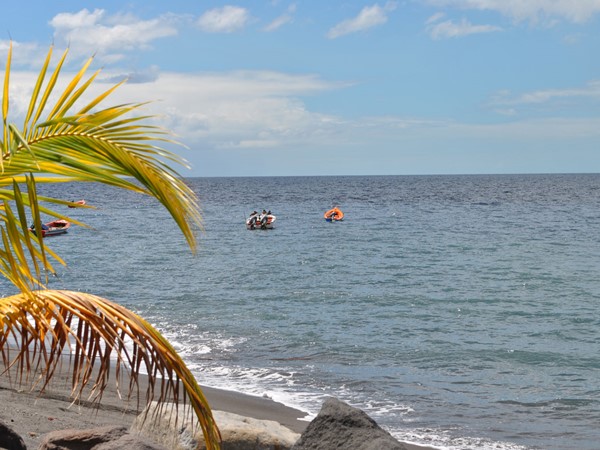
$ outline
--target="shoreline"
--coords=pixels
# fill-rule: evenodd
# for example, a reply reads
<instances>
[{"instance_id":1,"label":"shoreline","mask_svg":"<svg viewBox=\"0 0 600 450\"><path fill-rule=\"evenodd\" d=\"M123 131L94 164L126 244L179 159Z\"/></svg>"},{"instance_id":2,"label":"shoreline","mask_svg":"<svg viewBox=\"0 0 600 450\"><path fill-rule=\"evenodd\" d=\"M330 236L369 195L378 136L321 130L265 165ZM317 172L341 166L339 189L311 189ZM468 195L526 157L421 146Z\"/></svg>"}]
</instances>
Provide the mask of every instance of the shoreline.
<instances>
[{"instance_id":1,"label":"shoreline","mask_svg":"<svg viewBox=\"0 0 600 450\"><path fill-rule=\"evenodd\" d=\"M94 428L108 425L129 427L140 412L136 405L129 405L107 392L98 406L84 400L74 404L68 397L68 391L52 389L42 395L39 391L31 391L8 386L4 379L0 381L0 419L22 437L28 449L34 449L38 447L44 434L57 430ZM224 411L261 420L273 420L297 433L301 433L310 423L299 419L306 416L304 412L267 399L209 387L201 387L213 411Z\"/></svg>"},{"instance_id":2,"label":"shoreline","mask_svg":"<svg viewBox=\"0 0 600 450\"><path fill-rule=\"evenodd\" d=\"M65 387L57 389L55 385L45 393L12 387L7 382L7 378L0 378L0 419L22 437L28 449L34 449L38 447L44 435L52 431L67 429L83 429L104 426L130 426L138 414L138 408L127 404L119 399L114 388L108 387L99 406L83 400L78 403L73 403L69 399L69 389ZM301 434L311 421L302 419L308 417L306 413L270 399L206 386L201 387L213 411L224 411L260 420L270 420L279 423L297 433ZM410 443L402 442L408 450L436 450L431 447L426 447Z\"/></svg>"},{"instance_id":3,"label":"shoreline","mask_svg":"<svg viewBox=\"0 0 600 450\"><path fill-rule=\"evenodd\" d=\"M13 369L3 372L6 368L0 358L0 420L21 436L28 449L37 449L45 433L58 430L94 428L104 426L125 426L129 428L140 412L144 409L145 403L138 404L139 398L134 396L129 400L122 399L116 385L114 367L100 403L94 403L88 400L89 386L75 404L70 397L71 387L70 370L70 355L64 354L57 373L43 394L38 390L30 387L36 377L35 373L30 374L29 380L20 385ZM212 411L222 411L259 420L267 420L275 422L301 435L312 420L309 413L268 398L204 385L199 385ZM400 441L407 450L440 450L434 447ZM138 378L140 392L144 392L147 381L145 374ZM122 386L127 386L123 382L127 377L121 374L120 381Z\"/></svg>"}]
</instances>

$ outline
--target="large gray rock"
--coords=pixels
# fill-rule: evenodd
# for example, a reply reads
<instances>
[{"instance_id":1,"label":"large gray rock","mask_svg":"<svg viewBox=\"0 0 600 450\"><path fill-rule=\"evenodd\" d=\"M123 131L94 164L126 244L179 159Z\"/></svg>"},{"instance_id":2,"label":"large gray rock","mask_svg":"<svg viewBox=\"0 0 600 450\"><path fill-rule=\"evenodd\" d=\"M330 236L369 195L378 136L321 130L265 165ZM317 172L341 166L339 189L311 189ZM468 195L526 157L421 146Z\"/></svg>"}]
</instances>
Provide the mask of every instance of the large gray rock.
<instances>
[{"instance_id":1,"label":"large gray rock","mask_svg":"<svg viewBox=\"0 0 600 450\"><path fill-rule=\"evenodd\" d=\"M11 450L27 450L26 446L23 440L19 434L18 434L7 425L0 421L0 448Z\"/></svg>"},{"instance_id":2,"label":"large gray rock","mask_svg":"<svg viewBox=\"0 0 600 450\"><path fill-rule=\"evenodd\" d=\"M379 427L375 421L362 411L352 407L334 398L329 398L324 403L319 413L308 426L291 450L324 450L341 449L364 450L408 450L406 446L398 441L386 431Z\"/></svg>"},{"instance_id":3,"label":"large gray rock","mask_svg":"<svg viewBox=\"0 0 600 450\"><path fill-rule=\"evenodd\" d=\"M153 402L134 422L130 430L132 434L139 433L173 450L188 450L205 449L203 433L196 419L192 419L189 409L182 406L166 405L160 408ZM221 450L289 450L296 441L300 435L274 421L264 420L259 420L226 412L213 410L213 416L219 428L222 437Z\"/></svg>"},{"instance_id":4,"label":"large gray rock","mask_svg":"<svg viewBox=\"0 0 600 450\"><path fill-rule=\"evenodd\" d=\"M107 426L92 429L82 430L74 430L76 429L54 431L45 435L38 449L39 450L116 450L120 449L137 450L167 450L165 447L157 445L143 438L129 435L128 431L126 427L117 427Z\"/></svg>"},{"instance_id":5,"label":"large gray rock","mask_svg":"<svg viewBox=\"0 0 600 450\"><path fill-rule=\"evenodd\" d=\"M125 449L130 450L167 450L167 448L161 445L156 444L142 437L129 434L127 434L114 441L107 442L94 447L93 450L121 450Z\"/></svg>"}]
</instances>

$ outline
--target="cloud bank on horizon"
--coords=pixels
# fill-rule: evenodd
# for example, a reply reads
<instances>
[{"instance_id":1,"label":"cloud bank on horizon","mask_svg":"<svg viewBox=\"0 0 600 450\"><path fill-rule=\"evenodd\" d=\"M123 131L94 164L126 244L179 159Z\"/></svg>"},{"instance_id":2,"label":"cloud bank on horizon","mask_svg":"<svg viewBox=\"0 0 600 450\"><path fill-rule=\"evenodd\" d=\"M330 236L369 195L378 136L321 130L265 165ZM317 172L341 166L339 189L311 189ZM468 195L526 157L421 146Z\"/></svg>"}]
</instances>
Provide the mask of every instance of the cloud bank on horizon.
<instances>
[{"instance_id":1,"label":"cloud bank on horizon","mask_svg":"<svg viewBox=\"0 0 600 450\"><path fill-rule=\"evenodd\" d=\"M201 176L569 172L600 172L600 62L595 55L599 38L600 0L429 0L370 2L352 0L339 5L304 2L205 2L195 6L182 1L102 2L102 7L66 9L37 0L25 15L18 4L1 19L11 36L0 41L0 57L4 57L12 39L14 66L12 100L16 112L24 111L38 69L50 43L54 43L57 55L68 46L72 68L93 54L106 82L128 77L129 83L118 91L113 101L157 100L148 107L190 150L174 149L185 156L193 167L189 174Z\"/></svg>"}]
</instances>

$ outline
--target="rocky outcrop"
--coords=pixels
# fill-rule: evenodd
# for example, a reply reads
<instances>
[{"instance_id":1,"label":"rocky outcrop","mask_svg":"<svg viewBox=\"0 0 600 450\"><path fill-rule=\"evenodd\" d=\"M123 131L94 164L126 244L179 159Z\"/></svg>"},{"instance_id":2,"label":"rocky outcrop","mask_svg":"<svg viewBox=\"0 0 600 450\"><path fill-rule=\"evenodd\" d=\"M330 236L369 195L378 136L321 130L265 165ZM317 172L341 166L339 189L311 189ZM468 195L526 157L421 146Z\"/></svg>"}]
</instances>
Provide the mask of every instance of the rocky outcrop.
<instances>
[{"instance_id":1,"label":"rocky outcrop","mask_svg":"<svg viewBox=\"0 0 600 450\"><path fill-rule=\"evenodd\" d=\"M352 407L334 398L329 398L324 403L319 413L308 426L291 450L322 450L341 449L364 450L408 450L406 446L399 442L387 432L378 426L376 422L361 410Z\"/></svg>"},{"instance_id":2,"label":"rocky outcrop","mask_svg":"<svg viewBox=\"0 0 600 450\"><path fill-rule=\"evenodd\" d=\"M226 412L213 410L213 416L219 427L222 439L221 450L289 450L296 441L300 435L274 421L264 420L258 420ZM157 409L157 405L153 403L148 410L139 415L131 428L131 433L138 433L173 450L186 450L205 449L204 440L201 428L195 419L193 421L189 410L181 406L167 405Z\"/></svg>"},{"instance_id":3,"label":"rocky outcrop","mask_svg":"<svg viewBox=\"0 0 600 450\"><path fill-rule=\"evenodd\" d=\"M399 442L365 413L334 398L324 401L320 412L301 435L273 421L255 419L221 411L212 411L222 435L221 450L330 450L334 449L371 450L408 450L414 446L409 447ZM203 435L197 420L193 420L189 409L182 406L166 405L161 409L154 403L136 419L130 429L119 426L111 426L82 430L68 430L54 431L45 435L38 450L190 450L205 449ZM0 449L17 450L26 450L23 440L8 427L0 422Z\"/></svg>"},{"instance_id":4,"label":"rocky outcrop","mask_svg":"<svg viewBox=\"0 0 600 450\"><path fill-rule=\"evenodd\" d=\"M0 448L11 450L27 450L26 446L23 440L20 435L15 432L7 425L0 421Z\"/></svg>"},{"instance_id":5,"label":"rocky outcrop","mask_svg":"<svg viewBox=\"0 0 600 450\"><path fill-rule=\"evenodd\" d=\"M109 426L85 430L61 430L52 432L45 435L40 445L38 450L116 450L120 449L137 450L167 450L166 448L155 444L141 437L130 435L126 427L113 427Z\"/></svg>"}]
</instances>

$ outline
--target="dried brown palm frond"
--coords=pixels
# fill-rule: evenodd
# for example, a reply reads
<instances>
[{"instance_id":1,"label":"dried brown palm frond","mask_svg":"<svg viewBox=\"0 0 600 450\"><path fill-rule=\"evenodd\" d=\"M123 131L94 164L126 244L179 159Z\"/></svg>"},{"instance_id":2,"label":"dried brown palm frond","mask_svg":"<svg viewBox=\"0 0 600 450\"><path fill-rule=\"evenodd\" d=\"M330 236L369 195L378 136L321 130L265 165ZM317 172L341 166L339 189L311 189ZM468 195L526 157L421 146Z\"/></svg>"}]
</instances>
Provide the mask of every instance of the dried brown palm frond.
<instances>
[{"instance_id":1,"label":"dried brown palm frond","mask_svg":"<svg viewBox=\"0 0 600 450\"><path fill-rule=\"evenodd\" d=\"M16 383L36 385L43 391L57 373L61 373L67 366L71 377L72 398L84 398L98 404L109 382L114 381L120 395L126 399L148 404L152 401L165 402L188 402L198 418L208 442L218 443L220 439L218 430L204 396L195 379L171 345L145 320L122 306L97 296L78 292L55 290L43 290L0 298L0 315L2 322L0 329L0 343L1 359L6 371L17 378Z\"/></svg>"}]
</instances>

